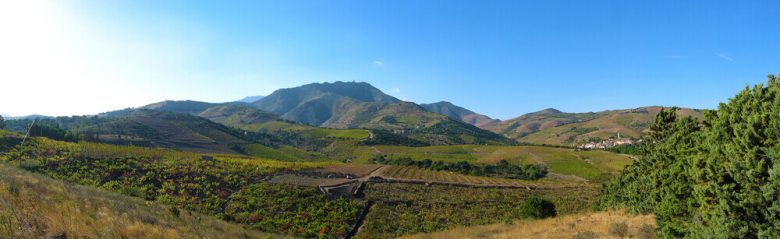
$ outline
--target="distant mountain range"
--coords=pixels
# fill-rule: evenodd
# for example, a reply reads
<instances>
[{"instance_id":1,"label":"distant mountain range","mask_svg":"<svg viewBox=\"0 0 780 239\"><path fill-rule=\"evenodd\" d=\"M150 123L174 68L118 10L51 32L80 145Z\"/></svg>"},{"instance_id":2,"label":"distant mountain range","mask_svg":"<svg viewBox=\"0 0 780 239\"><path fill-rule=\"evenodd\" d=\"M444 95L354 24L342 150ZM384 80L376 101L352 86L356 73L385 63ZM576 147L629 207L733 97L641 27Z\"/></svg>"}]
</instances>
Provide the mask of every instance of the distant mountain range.
<instances>
[{"instance_id":1,"label":"distant mountain range","mask_svg":"<svg viewBox=\"0 0 780 239\"><path fill-rule=\"evenodd\" d=\"M351 129L355 128L385 130L401 136L435 145L450 144L513 144L513 141L494 133L443 115L428 111L415 103L401 101L380 91L367 83L336 82L334 83L316 83L288 89L280 89L265 97L249 104L238 102L220 104L192 101L165 101L144 106L140 108L199 116L222 124L245 129L254 129L263 128L258 124L278 120L285 120L320 127L342 129Z\"/></svg>"},{"instance_id":2,"label":"distant mountain range","mask_svg":"<svg viewBox=\"0 0 780 239\"><path fill-rule=\"evenodd\" d=\"M603 139L617 136L639 138L645 130L661 107L645 107L634 109L581 113L567 113L550 108L503 121L486 116L446 101L420 105L399 100L364 82L335 82L331 83L314 83L292 88L280 89L267 96L250 96L235 102L221 103L211 103L195 101L165 101L151 104L135 109L128 109L103 113L98 116L133 118L119 123L112 121L96 127L89 128L89 132L108 133L105 129L120 129L119 124L127 124L134 129L144 128L138 124L163 125L150 119L153 114L137 112L141 109L200 117L219 124L251 131L262 130L266 123L284 121L286 125L298 123L312 126L339 129L359 129L380 130L435 145L458 144L512 144L516 141L523 143L573 146L591 140ZM178 117L167 114L157 114L162 120L179 120L190 122L194 118ZM683 108L678 113L684 116L701 117L701 111ZM212 136L206 136L203 142L199 141L193 144L203 146ZM134 137L138 134L122 128L120 131ZM43 118L47 117L35 115L15 119ZM227 142L241 142L239 137ZM164 132L176 132L167 128ZM223 150L227 147L210 148Z\"/></svg>"}]
</instances>

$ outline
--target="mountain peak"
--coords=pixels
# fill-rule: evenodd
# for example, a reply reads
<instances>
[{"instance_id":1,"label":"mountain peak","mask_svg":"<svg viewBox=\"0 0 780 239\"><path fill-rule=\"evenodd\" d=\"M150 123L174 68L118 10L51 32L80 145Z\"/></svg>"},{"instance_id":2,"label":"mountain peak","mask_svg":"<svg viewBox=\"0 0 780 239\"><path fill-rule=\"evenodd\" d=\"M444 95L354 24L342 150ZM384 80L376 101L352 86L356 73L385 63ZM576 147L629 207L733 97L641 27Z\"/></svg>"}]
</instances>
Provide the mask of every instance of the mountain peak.
<instances>
[{"instance_id":1,"label":"mountain peak","mask_svg":"<svg viewBox=\"0 0 780 239\"><path fill-rule=\"evenodd\" d=\"M248 96L236 101L237 102L249 103L253 103L263 98L265 96Z\"/></svg>"},{"instance_id":2,"label":"mountain peak","mask_svg":"<svg viewBox=\"0 0 780 239\"><path fill-rule=\"evenodd\" d=\"M278 115L284 119L301 122L314 125L321 125L333 117L346 112L342 112L352 105L364 103L398 103L400 100L384 93L366 82L344 82L338 81L331 83L312 83L297 87L278 90L258 101L252 103L255 107Z\"/></svg>"}]
</instances>

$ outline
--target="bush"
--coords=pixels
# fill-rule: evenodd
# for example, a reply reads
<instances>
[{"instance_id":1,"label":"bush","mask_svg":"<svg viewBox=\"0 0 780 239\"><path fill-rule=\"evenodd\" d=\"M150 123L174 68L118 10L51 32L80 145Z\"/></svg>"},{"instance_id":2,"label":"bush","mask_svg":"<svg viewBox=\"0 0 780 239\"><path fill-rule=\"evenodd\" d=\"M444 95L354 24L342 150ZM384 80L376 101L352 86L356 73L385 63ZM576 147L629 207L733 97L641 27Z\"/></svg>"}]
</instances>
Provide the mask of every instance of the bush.
<instances>
[{"instance_id":1,"label":"bush","mask_svg":"<svg viewBox=\"0 0 780 239\"><path fill-rule=\"evenodd\" d=\"M609 234L616 237L626 237L628 234L628 226L625 222L622 222L618 223L612 223L610 226L609 230Z\"/></svg>"},{"instance_id":2,"label":"bush","mask_svg":"<svg viewBox=\"0 0 780 239\"><path fill-rule=\"evenodd\" d=\"M598 237L597 234L591 231L583 231L579 232L572 237L572 239L595 239Z\"/></svg>"},{"instance_id":3,"label":"bush","mask_svg":"<svg viewBox=\"0 0 780 239\"><path fill-rule=\"evenodd\" d=\"M556 213L555 207L553 203L549 201L536 196L532 196L526 200L522 206L521 212L521 216L525 218L531 218L538 219L550 217L555 217Z\"/></svg>"}]
</instances>

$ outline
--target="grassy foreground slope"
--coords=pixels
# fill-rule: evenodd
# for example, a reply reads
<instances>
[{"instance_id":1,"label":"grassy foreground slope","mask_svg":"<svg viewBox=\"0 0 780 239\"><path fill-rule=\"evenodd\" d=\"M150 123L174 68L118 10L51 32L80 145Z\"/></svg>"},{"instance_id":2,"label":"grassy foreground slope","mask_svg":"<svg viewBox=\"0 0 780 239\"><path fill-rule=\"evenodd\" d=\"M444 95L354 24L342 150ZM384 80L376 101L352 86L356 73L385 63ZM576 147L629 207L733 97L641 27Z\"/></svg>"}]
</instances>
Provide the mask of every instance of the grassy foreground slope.
<instances>
[{"instance_id":1,"label":"grassy foreground slope","mask_svg":"<svg viewBox=\"0 0 780 239\"><path fill-rule=\"evenodd\" d=\"M0 166L0 238L50 238L66 236L68 238L233 238L282 238L282 236L261 233L203 215L173 208L162 204L86 187L63 182L2 164Z\"/></svg>"},{"instance_id":2,"label":"grassy foreground slope","mask_svg":"<svg viewBox=\"0 0 780 239\"><path fill-rule=\"evenodd\" d=\"M622 211L607 211L605 212L585 213L540 220L521 220L510 223L505 223L468 227L462 227L440 232L407 236L401 238L410 239L487 238L505 239L514 238L625 238L635 238L648 239L653 238L654 219L652 215L632 215ZM621 223L626 223L625 234L619 235L623 232L616 228Z\"/></svg>"},{"instance_id":3,"label":"grassy foreground slope","mask_svg":"<svg viewBox=\"0 0 780 239\"><path fill-rule=\"evenodd\" d=\"M0 154L0 160L14 166L67 181L87 186L104 189L201 213L228 221L241 223L256 230L306 237L336 238L344 236L352 225L361 206L359 202L327 197L313 187L272 184L267 181L273 173L292 172L304 169L332 165L334 162L288 162L235 155L208 155L170 150L82 142L76 143L61 142L42 138L33 138L26 141L24 145L17 145L10 151Z\"/></svg>"}]
</instances>

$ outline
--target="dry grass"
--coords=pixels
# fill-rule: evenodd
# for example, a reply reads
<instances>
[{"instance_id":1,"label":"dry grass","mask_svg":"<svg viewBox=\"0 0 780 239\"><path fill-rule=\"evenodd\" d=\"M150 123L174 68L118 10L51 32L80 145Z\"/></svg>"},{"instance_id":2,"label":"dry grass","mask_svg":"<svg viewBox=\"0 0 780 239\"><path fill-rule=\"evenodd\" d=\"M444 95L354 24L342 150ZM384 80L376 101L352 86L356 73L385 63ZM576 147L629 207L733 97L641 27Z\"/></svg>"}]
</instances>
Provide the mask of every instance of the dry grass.
<instances>
[{"instance_id":1,"label":"dry grass","mask_svg":"<svg viewBox=\"0 0 780 239\"><path fill-rule=\"evenodd\" d=\"M253 238L276 238L281 236L263 234L200 214L172 208L159 204L108 192L62 182L43 176L0 164L0 238L74 238Z\"/></svg>"},{"instance_id":2,"label":"dry grass","mask_svg":"<svg viewBox=\"0 0 780 239\"><path fill-rule=\"evenodd\" d=\"M655 221L653 215L632 215L622 211L608 211L564 216L555 218L540 220L524 220L516 221L511 224L506 223L471 227L460 228L429 234L421 234L403 237L409 239L462 238L493 238L498 239L521 238L572 238L579 233L590 231L594 233L599 238L619 238L610 233L610 229L613 228L615 223L626 223L628 226L628 238L637 238L641 227L649 225L654 225Z\"/></svg>"}]
</instances>

